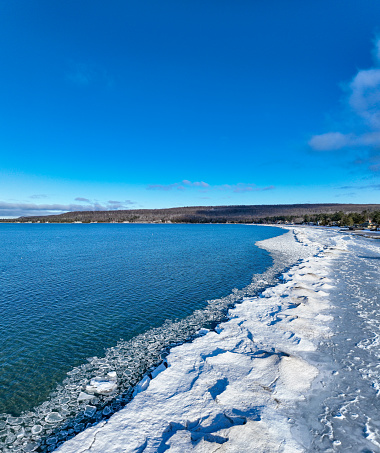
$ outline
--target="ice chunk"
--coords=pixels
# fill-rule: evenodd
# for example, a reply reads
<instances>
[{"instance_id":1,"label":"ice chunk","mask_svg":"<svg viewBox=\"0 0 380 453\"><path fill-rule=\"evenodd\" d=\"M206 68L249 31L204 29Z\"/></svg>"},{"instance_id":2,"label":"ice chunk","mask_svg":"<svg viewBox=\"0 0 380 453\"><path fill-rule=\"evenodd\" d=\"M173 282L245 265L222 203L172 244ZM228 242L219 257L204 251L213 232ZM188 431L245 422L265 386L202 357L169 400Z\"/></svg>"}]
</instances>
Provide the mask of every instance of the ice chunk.
<instances>
[{"instance_id":1,"label":"ice chunk","mask_svg":"<svg viewBox=\"0 0 380 453\"><path fill-rule=\"evenodd\" d=\"M61 421L62 420L62 416L57 412L50 412L45 418L45 420L49 423L57 423Z\"/></svg>"},{"instance_id":2,"label":"ice chunk","mask_svg":"<svg viewBox=\"0 0 380 453\"><path fill-rule=\"evenodd\" d=\"M160 373L163 371L165 371L167 367L166 367L164 363L160 364L157 368L156 366L155 370L151 373L152 377L153 378L154 378Z\"/></svg>"},{"instance_id":3,"label":"ice chunk","mask_svg":"<svg viewBox=\"0 0 380 453\"><path fill-rule=\"evenodd\" d=\"M150 380L149 376L145 376L140 382L140 383L137 384L133 393L133 397L134 396L143 391L147 389L149 385L151 378Z\"/></svg>"},{"instance_id":4,"label":"ice chunk","mask_svg":"<svg viewBox=\"0 0 380 453\"><path fill-rule=\"evenodd\" d=\"M23 419L20 417L15 417L9 416L7 419L8 424L12 426L17 425L19 425L23 423Z\"/></svg>"},{"instance_id":5,"label":"ice chunk","mask_svg":"<svg viewBox=\"0 0 380 453\"><path fill-rule=\"evenodd\" d=\"M107 377L111 379L111 380L115 380L116 382L117 378L117 373L114 371L107 373Z\"/></svg>"},{"instance_id":6,"label":"ice chunk","mask_svg":"<svg viewBox=\"0 0 380 453\"><path fill-rule=\"evenodd\" d=\"M203 328L202 328L198 331L198 335L206 335L209 331L209 329Z\"/></svg>"},{"instance_id":7,"label":"ice chunk","mask_svg":"<svg viewBox=\"0 0 380 453\"><path fill-rule=\"evenodd\" d=\"M106 416L107 416L112 413L112 409L111 411L110 407L106 406L103 411L103 415Z\"/></svg>"},{"instance_id":8,"label":"ice chunk","mask_svg":"<svg viewBox=\"0 0 380 453\"><path fill-rule=\"evenodd\" d=\"M11 444L16 440L16 436L11 432L9 431L6 440L5 438L5 442L8 444Z\"/></svg>"},{"instance_id":9,"label":"ice chunk","mask_svg":"<svg viewBox=\"0 0 380 453\"><path fill-rule=\"evenodd\" d=\"M35 442L31 442L22 447L25 452L32 452L36 450L39 446L39 444Z\"/></svg>"},{"instance_id":10,"label":"ice chunk","mask_svg":"<svg viewBox=\"0 0 380 453\"><path fill-rule=\"evenodd\" d=\"M48 437L50 438L46 439L46 443L47 445L51 445L56 444L58 440L57 439L56 437Z\"/></svg>"},{"instance_id":11,"label":"ice chunk","mask_svg":"<svg viewBox=\"0 0 380 453\"><path fill-rule=\"evenodd\" d=\"M88 417L92 417L94 415L96 411L96 407L88 405L89 406L86 406L84 414Z\"/></svg>"},{"instance_id":12,"label":"ice chunk","mask_svg":"<svg viewBox=\"0 0 380 453\"><path fill-rule=\"evenodd\" d=\"M90 384L86 386L86 392L94 394L108 395L114 392L117 388L117 384L115 380L107 378L96 376L95 378L91 379Z\"/></svg>"},{"instance_id":13,"label":"ice chunk","mask_svg":"<svg viewBox=\"0 0 380 453\"><path fill-rule=\"evenodd\" d=\"M94 398L94 396L86 393L84 392L80 392L80 393L77 400L79 402L83 402L88 401Z\"/></svg>"},{"instance_id":14,"label":"ice chunk","mask_svg":"<svg viewBox=\"0 0 380 453\"><path fill-rule=\"evenodd\" d=\"M16 434L17 438L21 438L25 436L25 430L23 426Z\"/></svg>"},{"instance_id":15,"label":"ice chunk","mask_svg":"<svg viewBox=\"0 0 380 453\"><path fill-rule=\"evenodd\" d=\"M31 431L33 435L37 435L37 434L41 433L42 429L43 429L41 425L34 425L31 430Z\"/></svg>"}]
</instances>

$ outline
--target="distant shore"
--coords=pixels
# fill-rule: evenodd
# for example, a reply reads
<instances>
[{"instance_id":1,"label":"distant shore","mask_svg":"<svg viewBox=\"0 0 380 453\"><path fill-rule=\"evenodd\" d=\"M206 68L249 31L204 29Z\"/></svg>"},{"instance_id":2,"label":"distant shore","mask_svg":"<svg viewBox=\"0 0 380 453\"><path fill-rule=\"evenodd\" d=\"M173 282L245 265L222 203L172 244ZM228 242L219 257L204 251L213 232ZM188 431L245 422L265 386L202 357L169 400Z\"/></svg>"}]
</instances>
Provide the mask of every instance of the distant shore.
<instances>
[{"instance_id":1,"label":"distant shore","mask_svg":"<svg viewBox=\"0 0 380 453\"><path fill-rule=\"evenodd\" d=\"M10 219L3 219L4 222L11 223L19 222L24 223L74 223L78 222L85 223L91 223L95 222L102 223L261 223L268 224L272 223L279 224L311 224L341 226L350 226L367 222L370 217L373 222L380 224L380 204L351 204L322 203L318 204L260 205L201 206L180 207L161 209L141 209L94 211L73 211L60 214L42 215L31 215Z\"/></svg>"}]
</instances>

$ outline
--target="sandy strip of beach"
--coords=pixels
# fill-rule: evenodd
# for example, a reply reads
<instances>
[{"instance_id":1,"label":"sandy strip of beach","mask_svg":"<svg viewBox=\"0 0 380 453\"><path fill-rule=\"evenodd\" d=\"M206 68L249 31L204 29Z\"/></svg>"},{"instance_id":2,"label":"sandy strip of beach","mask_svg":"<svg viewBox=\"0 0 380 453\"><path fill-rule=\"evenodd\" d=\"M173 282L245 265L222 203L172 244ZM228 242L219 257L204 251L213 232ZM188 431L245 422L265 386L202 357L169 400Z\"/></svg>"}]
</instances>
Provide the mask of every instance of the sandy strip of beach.
<instances>
[{"instance_id":1,"label":"sandy strip of beach","mask_svg":"<svg viewBox=\"0 0 380 453\"><path fill-rule=\"evenodd\" d=\"M229 311L229 320L218 325L214 331L203 329L194 341L173 348L163 364L158 367L151 377L145 376L136 388L134 399L123 409L108 419L87 429L58 448L58 453L113 452L135 453L172 452L282 452L333 451L343 444L332 435L326 435L329 447L319 449L314 440L320 437L317 428L311 433L310 418L323 428L321 414L323 403L318 394L325 400L334 387L328 383L338 374L333 358L329 356L335 334L337 289L340 285L339 262L350 259L347 237L330 230L307 228L293 228L281 236L263 241L257 244L269 251L275 259L290 264L278 284L265 290L259 297L248 297ZM374 440L371 444L376 452L376 433L371 432ZM369 434L365 440L371 442Z\"/></svg>"}]
</instances>

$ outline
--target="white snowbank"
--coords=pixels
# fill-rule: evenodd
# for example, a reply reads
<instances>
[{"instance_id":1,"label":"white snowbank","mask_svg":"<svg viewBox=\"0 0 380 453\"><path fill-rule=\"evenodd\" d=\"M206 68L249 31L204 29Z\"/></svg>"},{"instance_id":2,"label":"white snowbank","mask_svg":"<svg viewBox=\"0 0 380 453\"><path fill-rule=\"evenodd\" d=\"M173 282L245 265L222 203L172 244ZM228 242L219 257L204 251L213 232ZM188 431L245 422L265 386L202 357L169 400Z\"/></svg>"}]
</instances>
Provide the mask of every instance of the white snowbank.
<instances>
[{"instance_id":1,"label":"white snowbank","mask_svg":"<svg viewBox=\"0 0 380 453\"><path fill-rule=\"evenodd\" d=\"M61 446L57 451L61 453L108 452L149 453L166 451L183 452L302 452L304 448L292 437L290 416L296 402L304 399L319 370L310 358L321 340L329 336L329 306L328 293L333 284L328 277L331 260L344 250L343 241L336 235L320 230L296 228L282 236L260 242L260 246L268 250L275 258L286 257L292 262L302 259L283 275L283 282L265 291L261 297L246 298L229 312L229 320L219 325L216 331L204 332L192 342L173 348L167 358L167 367L161 365L151 380L147 375L136 388L134 399L123 409L109 419L89 428Z\"/></svg>"}]
</instances>

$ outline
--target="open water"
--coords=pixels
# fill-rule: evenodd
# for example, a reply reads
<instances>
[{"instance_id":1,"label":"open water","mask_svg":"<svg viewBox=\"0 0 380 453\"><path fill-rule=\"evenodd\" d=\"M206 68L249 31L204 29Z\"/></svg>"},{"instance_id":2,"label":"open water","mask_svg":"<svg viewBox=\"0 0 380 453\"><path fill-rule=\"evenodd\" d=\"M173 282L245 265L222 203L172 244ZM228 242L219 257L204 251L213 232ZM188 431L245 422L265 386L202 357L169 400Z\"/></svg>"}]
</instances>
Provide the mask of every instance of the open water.
<instances>
[{"instance_id":1,"label":"open water","mask_svg":"<svg viewBox=\"0 0 380 453\"><path fill-rule=\"evenodd\" d=\"M51 224L0 224L0 345L0 445L13 451L52 451L60 440L56 433L66 423L61 440L65 440L96 420L117 410L130 398L130 391L143 374L162 360L163 352L169 346L186 340L203 326L219 321L229 305L242 295L240 289L249 287L254 275L261 274L271 266L272 260L268 252L255 246L256 241L283 234L283 230L266 227L237 225ZM78 395L90 378L110 371L117 371L119 397L111 396L78 403Z\"/></svg>"}]
</instances>

